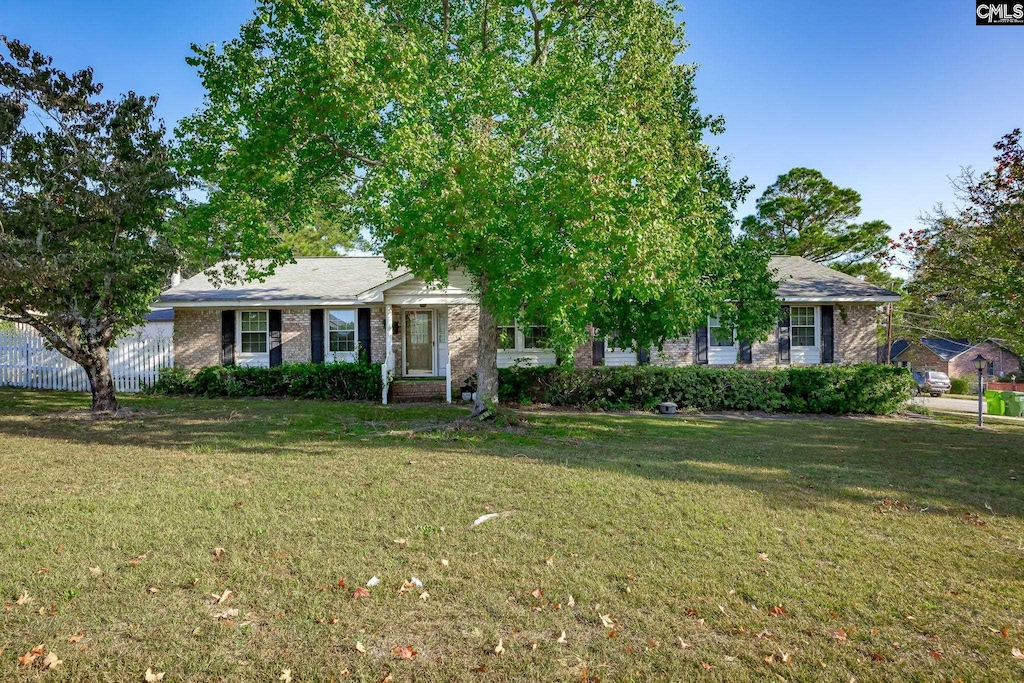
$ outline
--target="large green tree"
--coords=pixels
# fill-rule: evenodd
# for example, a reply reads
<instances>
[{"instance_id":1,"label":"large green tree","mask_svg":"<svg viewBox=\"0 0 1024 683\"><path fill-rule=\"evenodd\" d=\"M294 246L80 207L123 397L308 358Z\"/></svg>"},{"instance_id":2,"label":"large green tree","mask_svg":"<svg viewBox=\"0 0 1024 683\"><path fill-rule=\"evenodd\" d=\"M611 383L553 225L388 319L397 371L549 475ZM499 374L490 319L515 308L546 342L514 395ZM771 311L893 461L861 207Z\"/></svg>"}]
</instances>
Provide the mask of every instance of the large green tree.
<instances>
[{"instance_id":1,"label":"large green tree","mask_svg":"<svg viewBox=\"0 0 1024 683\"><path fill-rule=\"evenodd\" d=\"M435 282L444 282L451 269L462 269L474 279L481 301L477 412L497 400L496 321L518 319L548 326L551 342L566 355L587 337L589 324L615 332L621 343L642 347L689 333L708 313L719 312L748 336L761 337L774 322L777 307L763 249L731 237L732 213L747 187L730 179L726 166L704 139L721 128L720 120L701 115L696 106L692 67L678 62L685 45L675 6L648 0L575 1L269 0L233 41L195 49L194 58L207 92L205 107L179 126L184 167L211 187L205 219L298 226L315 213L329 213L367 229L388 261Z\"/></svg>"},{"instance_id":2,"label":"large green tree","mask_svg":"<svg viewBox=\"0 0 1024 683\"><path fill-rule=\"evenodd\" d=\"M152 301L180 264L203 264L224 257L236 258L240 275L262 273L241 266L254 262L245 247L264 253L265 230L247 236L234 226L191 232L177 217L182 183L171 167L165 128L154 115L156 99L132 93L108 100L100 99L101 87L90 68L68 74L54 67L50 58L13 39L0 37L7 54L0 57L0 320L25 323L36 329L54 349L83 366L91 385L93 410L117 410L117 402L107 352L120 334L141 323Z\"/></svg>"},{"instance_id":3,"label":"large green tree","mask_svg":"<svg viewBox=\"0 0 1024 683\"><path fill-rule=\"evenodd\" d=\"M743 232L777 254L797 255L857 275L864 275L880 284L891 277L884 272L883 263L890 246L888 234L891 228L883 221L855 222L861 213L861 195L851 188L841 188L826 178L818 170L797 167L780 176L757 200L756 214L745 217L742 222Z\"/></svg>"},{"instance_id":4,"label":"large green tree","mask_svg":"<svg viewBox=\"0 0 1024 683\"><path fill-rule=\"evenodd\" d=\"M994 168L979 174L967 169L953 184L960 204L952 209L940 206L927 218L925 227L904 235L903 246L910 259L912 275L908 288L917 310L927 315L919 315L919 326L948 331L952 335L974 339L997 338L1017 350L1024 350L1024 183L1024 146L1021 142L1021 129L1015 129L995 144Z\"/></svg>"}]
</instances>

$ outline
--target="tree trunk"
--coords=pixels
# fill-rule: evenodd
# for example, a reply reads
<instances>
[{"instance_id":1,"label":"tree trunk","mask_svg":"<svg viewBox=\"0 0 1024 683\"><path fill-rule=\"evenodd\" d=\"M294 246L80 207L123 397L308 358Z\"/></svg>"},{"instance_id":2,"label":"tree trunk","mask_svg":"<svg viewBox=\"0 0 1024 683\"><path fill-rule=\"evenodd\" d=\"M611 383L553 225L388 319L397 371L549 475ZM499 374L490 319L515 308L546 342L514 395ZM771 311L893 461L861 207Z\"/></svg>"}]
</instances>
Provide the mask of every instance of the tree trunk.
<instances>
[{"instance_id":1,"label":"tree trunk","mask_svg":"<svg viewBox=\"0 0 1024 683\"><path fill-rule=\"evenodd\" d=\"M112 375L110 370L108 352L107 347L99 346L89 350L88 358L82 365L85 370L90 383L92 396L92 408L93 412L117 411L119 406L117 402Z\"/></svg>"},{"instance_id":2,"label":"tree trunk","mask_svg":"<svg viewBox=\"0 0 1024 683\"><path fill-rule=\"evenodd\" d=\"M486 278L481 276L480 289L481 303L479 312L478 335L477 380L477 396L475 400L472 415L477 416L495 408L498 402L498 385L497 346L498 336L496 324L493 314L483 303L483 291L486 285Z\"/></svg>"}]
</instances>

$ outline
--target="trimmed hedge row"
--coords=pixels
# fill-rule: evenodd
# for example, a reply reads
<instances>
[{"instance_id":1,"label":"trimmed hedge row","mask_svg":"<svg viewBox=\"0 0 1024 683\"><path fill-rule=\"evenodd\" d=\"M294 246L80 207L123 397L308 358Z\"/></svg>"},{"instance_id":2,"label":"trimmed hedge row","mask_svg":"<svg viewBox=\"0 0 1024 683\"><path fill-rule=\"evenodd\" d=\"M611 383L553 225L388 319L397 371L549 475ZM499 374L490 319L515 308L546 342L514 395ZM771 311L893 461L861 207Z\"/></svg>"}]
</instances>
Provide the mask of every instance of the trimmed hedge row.
<instances>
[{"instance_id":1,"label":"trimmed hedge row","mask_svg":"<svg viewBox=\"0 0 1024 683\"><path fill-rule=\"evenodd\" d=\"M353 400L380 400L382 391L381 365L364 363L288 363L273 367L210 366L191 372L180 369L164 370L149 391L157 394L214 397L284 397L308 399Z\"/></svg>"},{"instance_id":2,"label":"trimmed hedge row","mask_svg":"<svg viewBox=\"0 0 1024 683\"><path fill-rule=\"evenodd\" d=\"M663 367L646 365L637 367L600 367L583 370L559 367L514 367L500 370L499 400L511 404L537 403L580 408L650 410L662 401L673 401L680 407L708 411L722 410L835 414L891 414L900 409L913 395L915 384L909 371L899 367L864 364L852 366L822 366L759 370L701 366Z\"/></svg>"}]
</instances>

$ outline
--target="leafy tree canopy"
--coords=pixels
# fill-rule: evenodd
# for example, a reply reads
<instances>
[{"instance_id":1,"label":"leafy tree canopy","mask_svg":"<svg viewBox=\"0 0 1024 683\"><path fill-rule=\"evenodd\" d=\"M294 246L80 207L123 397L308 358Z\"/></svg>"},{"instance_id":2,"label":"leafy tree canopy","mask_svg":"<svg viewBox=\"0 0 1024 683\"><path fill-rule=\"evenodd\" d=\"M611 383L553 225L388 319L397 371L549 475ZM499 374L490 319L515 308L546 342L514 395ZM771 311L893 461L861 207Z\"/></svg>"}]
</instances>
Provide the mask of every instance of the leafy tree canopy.
<instances>
[{"instance_id":1,"label":"leafy tree canopy","mask_svg":"<svg viewBox=\"0 0 1024 683\"><path fill-rule=\"evenodd\" d=\"M954 183L960 205L952 209L940 206L927 218L925 227L904 235L903 246L910 259L913 274L908 288L918 310L926 312L928 327L949 331L951 335L974 339L997 338L1019 352L1024 350L1024 259L1024 149L1021 142L1021 129L1016 129L997 142L994 168L979 174L967 168Z\"/></svg>"},{"instance_id":2,"label":"leafy tree canopy","mask_svg":"<svg viewBox=\"0 0 1024 683\"><path fill-rule=\"evenodd\" d=\"M694 68L677 62L685 42L671 5L648 0L424 3L419 0L269 0L235 39L220 46L196 47L193 59L208 92L204 108L179 127L185 169L211 186L205 220L295 226L326 213L366 229L389 262L441 283L452 269L463 269L475 280L481 296L479 392L485 401L496 395L495 320L523 319L548 326L553 345L566 353L585 338L590 323L638 347L685 335L710 312L720 312L750 337L762 336L774 322L777 307L763 249L731 237L732 213L747 187L730 179L727 167L706 144L705 133L721 130L721 121L698 113L693 86Z\"/></svg>"},{"instance_id":3,"label":"leafy tree canopy","mask_svg":"<svg viewBox=\"0 0 1024 683\"><path fill-rule=\"evenodd\" d=\"M797 167L780 176L758 199L756 214L743 218L742 227L745 234L766 245L772 253L802 256L813 261L826 264L854 275L865 275L870 280L880 284L889 278L880 264L889 248L889 225L879 220L862 223L853 222L861 215L861 195L853 189L839 187L816 170Z\"/></svg>"}]
</instances>

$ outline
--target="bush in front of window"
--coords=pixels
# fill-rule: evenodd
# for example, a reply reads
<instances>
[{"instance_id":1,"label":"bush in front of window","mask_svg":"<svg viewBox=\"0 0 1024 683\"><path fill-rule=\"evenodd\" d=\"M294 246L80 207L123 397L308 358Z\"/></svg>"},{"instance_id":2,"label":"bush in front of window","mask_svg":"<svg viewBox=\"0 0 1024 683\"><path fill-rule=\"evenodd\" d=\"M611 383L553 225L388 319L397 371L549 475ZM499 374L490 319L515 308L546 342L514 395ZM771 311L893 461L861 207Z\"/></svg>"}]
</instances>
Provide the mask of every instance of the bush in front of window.
<instances>
[{"instance_id":1,"label":"bush in front of window","mask_svg":"<svg viewBox=\"0 0 1024 683\"><path fill-rule=\"evenodd\" d=\"M289 363L273 367L214 366L202 368L194 373L180 369L169 369L162 371L158 380L148 391L155 394L204 397L281 397L346 401L355 400L380 400L382 389L381 365L365 363Z\"/></svg>"},{"instance_id":2,"label":"bush in front of window","mask_svg":"<svg viewBox=\"0 0 1024 683\"><path fill-rule=\"evenodd\" d=\"M699 366L671 367L646 366L632 367L599 367L583 370L561 367L514 367L500 370L499 401L510 404L542 403L557 406L598 409L650 410L663 401L674 401L678 406L707 412L726 411L794 412L833 414L890 414L900 409L911 397L915 386L909 372L901 368L865 364L854 366L822 366L761 370Z\"/></svg>"}]
</instances>

